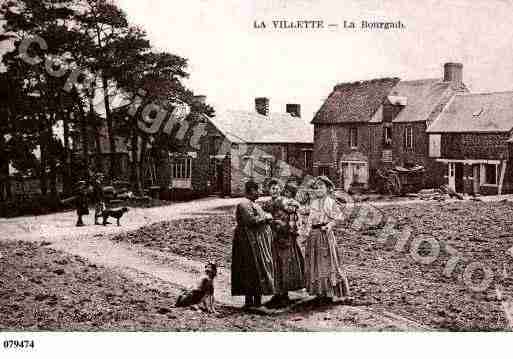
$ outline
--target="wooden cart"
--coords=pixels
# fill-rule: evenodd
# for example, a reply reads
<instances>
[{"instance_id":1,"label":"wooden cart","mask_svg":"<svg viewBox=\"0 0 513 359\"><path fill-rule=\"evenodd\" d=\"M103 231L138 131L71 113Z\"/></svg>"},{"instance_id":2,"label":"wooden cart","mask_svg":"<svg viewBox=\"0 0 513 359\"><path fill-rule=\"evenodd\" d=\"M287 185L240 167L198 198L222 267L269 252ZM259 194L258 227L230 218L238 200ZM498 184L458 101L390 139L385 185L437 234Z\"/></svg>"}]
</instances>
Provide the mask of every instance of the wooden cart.
<instances>
[{"instance_id":1,"label":"wooden cart","mask_svg":"<svg viewBox=\"0 0 513 359\"><path fill-rule=\"evenodd\" d=\"M392 169L378 169L377 174L379 176L382 192L391 195L403 195L410 192L417 192L423 188L424 176L425 170L423 166L416 166L412 168L406 168L398 166Z\"/></svg>"}]
</instances>

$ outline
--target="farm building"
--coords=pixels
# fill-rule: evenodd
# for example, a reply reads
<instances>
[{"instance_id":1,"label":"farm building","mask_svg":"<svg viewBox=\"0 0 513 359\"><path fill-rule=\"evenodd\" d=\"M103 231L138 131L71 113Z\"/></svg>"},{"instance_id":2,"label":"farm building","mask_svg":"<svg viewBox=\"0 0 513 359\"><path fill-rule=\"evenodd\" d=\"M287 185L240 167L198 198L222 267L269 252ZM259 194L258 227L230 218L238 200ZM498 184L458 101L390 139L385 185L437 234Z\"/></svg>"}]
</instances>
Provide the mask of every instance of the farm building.
<instances>
[{"instance_id":1,"label":"farm building","mask_svg":"<svg viewBox=\"0 0 513 359\"><path fill-rule=\"evenodd\" d=\"M429 157L426 129L433 120L442 110L445 104L457 93L468 91L462 81L462 64L446 63L444 67L444 77L440 79L427 79L408 81L402 81L398 78L384 78L358 82L338 84L312 120L315 128L314 135L313 174L318 175L323 174L335 181L336 185L347 190L354 187L367 188L377 185L377 169L399 166L409 168L419 165L423 166L430 174L427 185L431 186L441 184L442 166Z\"/></svg>"},{"instance_id":2,"label":"farm building","mask_svg":"<svg viewBox=\"0 0 513 359\"><path fill-rule=\"evenodd\" d=\"M205 130L199 141L199 148L193 149L190 143L186 143L181 150L171 154L169 179L171 188L191 189L196 192L229 196L240 196L244 194L244 183L251 178L263 183L269 177L280 177L285 180L292 176L300 178L312 172L313 127L301 118L300 105L288 104L284 113L269 113L269 99L258 97L255 101L256 108L254 112L228 110L222 111L211 117L201 116L200 122L204 123Z\"/></svg>"},{"instance_id":3,"label":"farm building","mask_svg":"<svg viewBox=\"0 0 513 359\"><path fill-rule=\"evenodd\" d=\"M512 154L513 106L513 92L499 92L495 93L456 95L447 105L437 118L427 130L429 137L429 156L444 165L444 181L449 187L457 192L472 194L488 194L511 193L513 189L513 166L511 162Z\"/></svg>"}]
</instances>

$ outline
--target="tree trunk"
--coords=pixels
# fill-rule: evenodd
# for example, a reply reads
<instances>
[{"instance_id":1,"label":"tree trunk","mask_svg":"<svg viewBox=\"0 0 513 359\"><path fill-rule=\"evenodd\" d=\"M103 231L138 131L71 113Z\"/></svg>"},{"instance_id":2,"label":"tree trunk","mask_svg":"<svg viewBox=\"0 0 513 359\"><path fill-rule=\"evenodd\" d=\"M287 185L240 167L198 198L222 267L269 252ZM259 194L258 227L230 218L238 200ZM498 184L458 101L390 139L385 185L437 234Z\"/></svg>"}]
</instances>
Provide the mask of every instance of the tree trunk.
<instances>
[{"instance_id":1,"label":"tree trunk","mask_svg":"<svg viewBox=\"0 0 513 359\"><path fill-rule=\"evenodd\" d=\"M40 134L40 171L39 175L41 192L43 196L46 196L48 188L47 185L47 175L46 171L47 165L47 141L46 139L47 135L47 131L43 130Z\"/></svg>"},{"instance_id":2,"label":"tree trunk","mask_svg":"<svg viewBox=\"0 0 513 359\"><path fill-rule=\"evenodd\" d=\"M69 111L61 111L63 126L63 131L64 153L64 157L65 161L64 165L63 186L63 191L66 196L70 196L72 192L72 175L71 158L69 126L70 120L70 115Z\"/></svg>"},{"instance_id":3,"label":"tree trunk","mask_svg":"<svg viewBox=\"0 0 513 359\"><path fill-rule=\"evenodd\" d=\"M101 145L101 140L100 127L98 124L98 119L94 118L94 104L95 90L94 85L92 82L90 92L88 96L89 108L89 124L92 128L94 137L95 152L96 156L95 157L96 161L95 164L99 172L104 172L104 162L103 153Z\"/></svg>"},{"instance_id":4,"label":"tree trunk","mask_svg":"<svg viewBox=\"0 0 513 359\"><path fill-rule=\"evenodd\" d=\"M85 112L81 105L79 105L80 127L82 151L83 156L86 168L88 169L90 160L89 157L89 142L87 125L87 121Z\"/></svg>"},{"instance_id":5,"label":"tree trunk","mask_svg":"<svg viewBox=\"0 0 513 359\"><path fill-rule=\"evenodd\" d=\"M49 168L50 172L50 178L49 182L50 192L53 199L57 198L58 196L57 186L57 182L56 163L55 154L51 153L53 154L49 154L48 159Z\"/></svg>"},{"instance_id":6,"label":"tree trunk","mask_svg":"<svg viewBox=\"0 0 513 359\"><path fill-rule=\"evenodd\" d=\"M9 161L8 154L6 148L5 138L3 133L0 133L0 201L4 201L10 198L10 192L8 188L9 187Z\"/></svg>"},{"instance_id":7,"label":"tree trunk","mask_svg":"<svg viewBox=\"0 0 513 359\"><path fill-rule=\"evenodd\" d=\"M50 190L52 198L57 198L58 193L57 188L56 155L53 150L53 129L52 124L55 123L55 118L56 114L52 112L51 119L47 123L47 155L50 173Z\"/></svg>"},{"instance_id":8,"label":"tree trunk","mask_svg":"<svg viewBox=\"0 0 513 359\"><path fill-rule=\"evenodd\" d=\"M147 146L148 142L146 137L143 137L141 142L140 155L138 163L139 183L139 189L140 187L143 194L145 181L144 174L144 169L146 161L147 155Z\"/></svg>"},{"instance_id":9,"label":"tree trunk","mask_svg":"<svg viewBox=\"0 0 513 359\"><path fill-rule=\"evenodd\" d=\"M101 140L100 127L95 123L93 127L95 144L95 151L100 162L99 163L99 167L102 168L103 168L103 164L101 163L102 155Z\"/></svg>"},{"instance_id":10,"label":"tree trunk","mask_svg":"<svg viewBox=\"0 0 513 359\"><path fill-rule=\"evenodd\" d=\"M108 135L109 139L110 162L110 176L111 180L115 178L118 174L119 165L115 155L116 153L116 147L114 130L113 125L113 120L111 114L110 105L110 101L108 93L108 79L104 76L102 76L102 84L104 96L104 100L106 115L106 119Z\"/></svg>"},{"instance_id":11,"label":"tree trunk","mask_svg":"<svg viewBox=\"0 0 513 359\"><path fill-rule=\"evenodd\" d=\"M136 129L135 128L132 130L131 143L131 179L132 189L136 195L142 195L141 175L138 163L139 137Z\"/></svg>"}]
</instances>

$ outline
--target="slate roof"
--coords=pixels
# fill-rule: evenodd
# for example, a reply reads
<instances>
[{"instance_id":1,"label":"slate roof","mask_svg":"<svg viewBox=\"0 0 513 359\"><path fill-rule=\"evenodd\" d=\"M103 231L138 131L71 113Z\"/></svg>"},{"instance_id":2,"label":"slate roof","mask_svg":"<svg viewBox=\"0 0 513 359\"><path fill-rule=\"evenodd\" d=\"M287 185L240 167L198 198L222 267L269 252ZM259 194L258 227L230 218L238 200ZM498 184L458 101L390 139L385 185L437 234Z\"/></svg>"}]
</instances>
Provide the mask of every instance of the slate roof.
<instances>
[{"instance_id":1,"label":"slate roof","mask_svg":"<svg viewBox=\"0 0 513 359\"><path fill-rule=\"evenodd\" d=\"M398 114L393 121L395 123L432 121L442 110L448 99L447 95L451 95L455 92L449 91L451 88L451 83L447 82L443 82L439 79L422 79L424 80L401 81L391 90L390 95L403 96L407 98L407 104Z\"/></svg>"},{"instance_id":2,"label":"slate roof","mask_svg":"<svg viewBox=\"0 0 513 359\"><path fill-rule=\"evenodd\" d=\"M324 124L366 122L376 122L377 118L371 118L385 101L388 96L393 96L403 99L406 104L396 117L393 122L398 123L425 121L429 124L440 114L447 102L455 93L468 91L465 85L457 87L440 79L427 79L403 81L397 78L384 78L366 81L338 84L312 120L313 124Z\"/></svg>"},{"instance_id":3,"label":"slate roof","mask_svg":"<svg viewBox=\"0 0 513 359\"><path fill-rule=\"evenodd\" d=\"M268 116L264 116L254 112L228 110L217 113L209 119L216 127L220 131L232 142L237 143L247 142L248 143L313 143L313 126L307 122L302 118L294 117L287 113L272 113Z\"/></svg>"},{"instance_id":4,"label":"slate roof","mask_svg":"<svg viewBox=\"0 0 513 359\"><path fill-rule=\"evenodd\" d=\"M432 133L463 132L509 132L513 127L513 91L508 92L502 92L478 94L465 94L457 95L448 103L446 107L434 122L428 127L427 132Z\"/></svg>"},{"instance_id":5,"label":"slate roof","mask_svg":"<svg viewBox=\"0 0 513 359\"><path fill-rule=\"evenodd\" d=\"M321 107L312 120L312 124L324 124L347 123L368 122L376 111L381 105L384 99L390 92L393 87L400 81L399 78L381 78L372 80L347 83L342 83L334 87L333 91Z\"/></svg>"}]
</instances>

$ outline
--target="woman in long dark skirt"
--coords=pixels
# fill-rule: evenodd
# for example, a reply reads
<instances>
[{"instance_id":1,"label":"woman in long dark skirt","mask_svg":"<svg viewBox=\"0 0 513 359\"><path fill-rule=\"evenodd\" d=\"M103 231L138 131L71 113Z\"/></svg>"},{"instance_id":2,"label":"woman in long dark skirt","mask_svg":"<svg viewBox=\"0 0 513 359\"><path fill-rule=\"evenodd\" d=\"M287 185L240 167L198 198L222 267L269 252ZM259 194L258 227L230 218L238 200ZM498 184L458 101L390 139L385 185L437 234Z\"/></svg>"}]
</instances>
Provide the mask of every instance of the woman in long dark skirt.
<instances>
[{"instance_id":1,"label":"woman in long dark skirt","mask_svg":"<svg viewBox=\"0 0 513 359\"><path fill-rule=\"evenodd\" d=\"M272 241L272 233L270 223L272 216L264 212L260 205L255 202L259 196L258 184L252 181L248 181L245 186L247 200L238 205L236 211L237 226L234 233L232 252L232 266L231 273L232 295L236 296L241 295L245 296L245 307L260 306L262 295L270 295L275 293L273 261L271 249Z\"/></svg>"}]
</instances>

